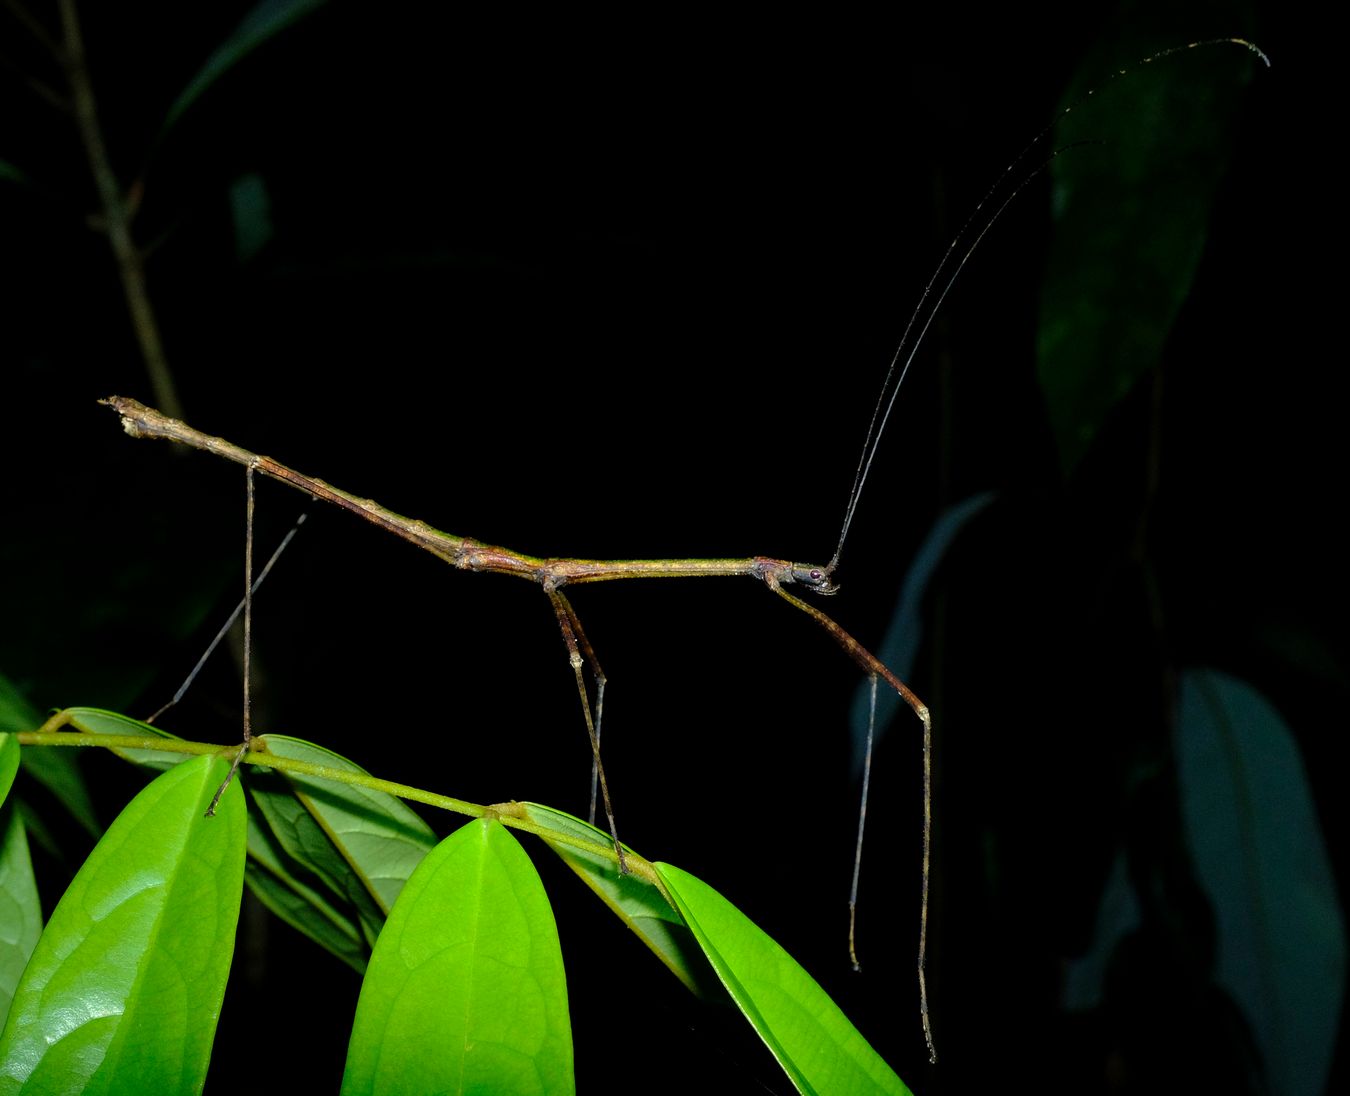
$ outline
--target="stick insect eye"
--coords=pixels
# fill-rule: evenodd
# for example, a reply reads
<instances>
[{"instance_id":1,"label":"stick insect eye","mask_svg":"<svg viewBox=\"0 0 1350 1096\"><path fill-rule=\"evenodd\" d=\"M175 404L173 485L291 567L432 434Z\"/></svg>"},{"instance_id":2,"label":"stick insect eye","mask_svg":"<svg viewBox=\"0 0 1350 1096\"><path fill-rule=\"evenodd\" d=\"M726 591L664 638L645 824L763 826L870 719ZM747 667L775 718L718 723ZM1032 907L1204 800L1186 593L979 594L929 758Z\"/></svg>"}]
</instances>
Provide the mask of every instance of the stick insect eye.
<instances>
[{"instance_id":1,"label":"stick insect eye","mask_svg":"<svg viewBox=\"0 0 1350 1096\"><path fill-rule=\"evenodd\" d=\"M831 580L829 572L821 566L793 564L792 575L793 581L814 590L819 593L833 593L836 589Z\"/></svg>"}]
</instances>

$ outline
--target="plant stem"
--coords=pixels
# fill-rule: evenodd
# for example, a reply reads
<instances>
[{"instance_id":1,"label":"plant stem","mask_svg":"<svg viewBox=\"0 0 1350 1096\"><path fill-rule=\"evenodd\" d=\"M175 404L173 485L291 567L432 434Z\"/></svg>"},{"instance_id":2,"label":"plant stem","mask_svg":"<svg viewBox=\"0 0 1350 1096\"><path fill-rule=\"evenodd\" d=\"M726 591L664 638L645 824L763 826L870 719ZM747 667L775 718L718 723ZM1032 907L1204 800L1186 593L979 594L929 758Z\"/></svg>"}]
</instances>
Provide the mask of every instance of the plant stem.
<instances>
[{"instance_id":1,"label":"plant stem","mask_svg":"<svg viewBox=\"0 0 1350 1096\"><path fill-rule=\"evenodd\" d=\"M133 327L157 402L181 415L182 410L147 289L142 255L133 238L131 230L132 210L112 169L98 118L96 101L86 61L83 39L74 0L59 0L64 40L63 59L72 94L71 104L102 207L106 231L122 283Z\"/></svg>"},{"instance_id":2,"label":"plant stem","mask_svg":"<svg viewBox=\"0 0 1350 1096\"><path fill-rule=\"evenodd\" d=\"M253 740L263 748L247 751L242 758L242 764L260 766L296 775L313 777L368 789L475 818L492 817L510 828L532 833L551 844L565 845L618 863L618 855L609 841L591 842L550 828L518 815L515 804L480 805L362 773L279 756L266 750L266 735ZM95 747L114 749L136 749L179 754L232 756L239 747L154 736L116 735L61 731L18 732L16 736L22 746ZM625 858L631 873L654 885L660 885L655 871L648 862L628 851Z\"/></svg>"}]
</instances>

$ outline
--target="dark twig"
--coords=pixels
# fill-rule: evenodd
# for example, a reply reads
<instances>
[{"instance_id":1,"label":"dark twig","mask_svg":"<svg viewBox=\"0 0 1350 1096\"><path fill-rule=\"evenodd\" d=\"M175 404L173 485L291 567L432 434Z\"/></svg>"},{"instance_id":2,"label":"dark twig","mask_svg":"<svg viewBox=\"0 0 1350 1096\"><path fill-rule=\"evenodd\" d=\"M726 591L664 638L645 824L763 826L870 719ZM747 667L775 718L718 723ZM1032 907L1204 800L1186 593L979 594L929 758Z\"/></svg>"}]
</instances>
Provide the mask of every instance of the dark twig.
<instances>
[{"instance_id":1,"label":"dark twig","mask_svg":"<svg viewBox=\"0 0 1350 1096\"><path fill-rule=\"evenodd\" d=\"M123 193L111 166L97 114L97 105L86 61L83 40L74 0L59 0L65 43L61 54L70 84L75 118L101 203L104 225L123 286L133 327L156 399L161 406L174 409L174 414L182 414L182 408L163 346L158 325L147 289L142 255L134 241L131 230L132 206Z\"/></svg>"}]
</instances>

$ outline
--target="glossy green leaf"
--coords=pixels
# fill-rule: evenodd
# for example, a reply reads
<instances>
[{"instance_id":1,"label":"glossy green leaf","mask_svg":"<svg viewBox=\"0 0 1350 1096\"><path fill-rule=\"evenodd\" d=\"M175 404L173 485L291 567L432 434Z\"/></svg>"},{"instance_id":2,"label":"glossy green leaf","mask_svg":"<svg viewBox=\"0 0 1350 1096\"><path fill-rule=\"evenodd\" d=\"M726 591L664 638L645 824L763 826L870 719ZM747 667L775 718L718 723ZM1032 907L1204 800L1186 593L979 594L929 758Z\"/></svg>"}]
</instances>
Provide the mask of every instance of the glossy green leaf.
<instances>
[{"instance_id":1,"label":"glossy green leaf","mask_svg":"<svg viewBox=\"0 0 1350 1096\"><path fill-rule=\"evenodd\" d=\"M677 910L673 909L659 889L633 874L621 874L614 860L599 851L592 853L573 845L550 840L546 834L542 839L655 954L690 990L707 999L725 999L726 995L721 984ZM604 850L612 850L611 837L601 830L568 814L535 803L519 803L525 818L567 837L587 841Z\"/></svg>"},{"instance_id":2,"label":"glossy green leaf","mask_svg":"<svg viewBox=\"0 0 1350 1096\"><path fill-rule=\"evenodd\" d=\"M3 808L19 765L20 748L16 739L10 734L0 732L0 1025L7 1014L14 990L36 942L41 926L40 909L23 825L15 803Z\"/></svg>"},{"instance_id":3,"label":"glossy green leaf","mask_svg":"<svg viewBox=\"0 0 1350 1096\"><path fill-rule=\"evenodd\" d=\"M435 833L419 815L398 798L387 793L318 778L284 773L299 799L315 817L346 860L355 869L385 913L391 909L410 875L437 841ZM365 774L365 770L341 755L303 740L280 735L268 735L258 740L258 748L282 757Z\"/></svg>"},{"instance_id":4,"label":"glossy green leaf","mask_svg":"<svg viewBox=\"0 0 1350 1096\"><path fill-rule=\"evenodd\" d=\"M325 895L318 880L304 878L308 873L286 855L271 832L259 822L255 812L248 812L248 857L244 882L261 903L283 920L339 958L361 974L365 972L369 948L355 916L338 907Z\"/></svg>"},{"instance_id":5,"label":"glossy green leaf","mask_svg":"<svg viewBox=\"0 0 1350 1096\"><path fill-rule=\"evenodd\" d=\"M558 1094L574 1092L572 1043L564 971L555 922L544 889L527 855L500 822L483 818L461 827L427 856L407 884L380 937L363 984L348 1053L342 1093L464 1093Z\"/></svg>"},{"instance_id":6,"label":"glossy green leaf","mask_svg":"<svg viewBox=\"0 0 1350 1096\"><path fill-rule=\"evenodd\" d=\"M245 775L246 783L266 822L286 854L325 883L332 893L353 906L371 943L412 872L436 842L435 834L421 818L398 798L381 792L312 777L254 770ZM308 742L277 734L256 739L256 749L296 760L364 774L363 769L342 756Z\"/></svg>"},{"instance_id":7,"label":"glossy green leaf","mask_svg":"<svg viewBox=\"0 0 1350 1096\"><path fill-rule=\"evenodd\" d=\"M310 781L322 794L297 794L298 785L279 775L248 772L242 777L257 801L265 826L250 813L248 836L249 865L246 877L251 889L270 910L358 970L364 970L366 957L398 886L436 839L428 827L396 798L355 788L345 797L332 782ZM70 725L83 732L176 738L166 730L102 709L67 709ZM331 752L281 735L257 738L255 747L333 767L361 771L356 765ZM171 768L187 756L121 747L113 752L126 759L151 768ZM408 851L410 833L420 852L415 859ZM340 901L336 904L320 891L324 885ZM358 924L365 932L350 936ZM366 829L364 844L358 831Z\"/></svg>"},{"instance_id":8,"label":"glossy green leaf","mask_svg":"<svg viewBox=\"0 0 1350 1096\"><path fill-rule=\"evenodd\" d=\"M1242 90L1260 63L1253 53L1237 45L1208 46L1157 59L1146 71L1112 82L1106 74L1139 61L1149 50L1142 42L1129 45L1110 35L1112 55L1089 54L1069 103L1099 84L1089 109L1070 112L1055 130L1054 147L1087 141L1092 147L1072 149L1052 161L1054 230L1042 293L1037 370L1065 471L1073 469L1116 405L1154 368L1192 285L1207 239L1209 213L1230 158Z\"/></svg>"},{"instance_id":9,"label":"glossy green leaf","mask_svg":"<svg viewBox=\"0 0 1350 1096\"><path fill-rule=\"evenodd\" d=\"M830 1094L909 1093L907 1087L873 1049L818 984L783 949L719 893L695 877L666 863L654 865L692 932L731 995L800 1092Z\"/></svg>"},{"instance_id":10,"label":"glossy green leaf","mask_svg":"<svg viewBox=\"0 0 1350 1096\"><path fill-rule=\"evenodd\" d=\"M0 1092L179 1093L199 1091L203 1084L232 954L240 902L245 851L245 809L237 784L230 786L213 818L202 817L229 765L218 757L198 757L159 776L125 808L90 855L54 911L19 984L0 1044Z\"/></svg>"},{"instance_id":11,"label":"glossy green leaf","mask_svg":"<svg viewBox=\"0 0 1350 1096\"><path fill-rule=\"evenodd\" d=\"M253 52L291 24L323 4L326 0L261 0L244 18L232 33L210 57L171 106L161 130L167 131L204 92L227 72Z\"/></svg>"},{"instance_id":12,"label":"glossy green leaf","mask_svg":"<svg viewBox=\"0 0 1350 1096\"><path fill-rule=\"evenodd\" d=\"M243 776L267 828L250 825L249 848L252 865L248 875L251 888L274 912L358 969L363 969L367 952L405 880L436 839L431 829L397 797L314 778L250 771ZM70 725L86 733L176 737L163 729L102 709L74 708L67 711ZM273 735L256 738L254 749L329 767L364 773L360 767L332 751L286 736ZM119 748L113 752L135 763L161 769L179 764L185 755ZM348 938L348 929L359 922L366 941L353 944ZM321 883L339 900L337 906L315 888Z\"/></svg>"},{"instance_id":13,"label":"glossy green leaf","mask_svg":"<svg viewBox=\"0 0 1350 1096\"><path fill-rule=\"evenodd\" d=\"M24 828L20 814L12 804L0 813L0 1028L8 1013L13 994L41 933L41 910Z\"/></svg>"},{"instance_id":14,"label":"glossy green leaf","mask_svg":"<svg viewBox=\"0 0 1350 1096\"><path fill-rule=\"evenodd\" d=\"M115 712L93 708L76 707L65 710L69 725L84 733L154 737L177 740L178 736L155 726ZM158 770L166 770L184 762L189 755L151 750L115 748L112 752L125 759L139 765Z\"/></svg>"},{"instance_id":15,"label":"glossy green leaf","mask_svg":"<svg viewBox=\"0 0 1350 1096\"><path fill-rule=\"evenodd\" d=\"M1270 703L1245 682L1212 670L1191 670L1181 677L1177 731L1177 759L1183 818L1196 871L1213 904L1219 940L1215 977L1242 1007L1261 1053L1272 1091L1294 1093L1325 1092L1345 996L1347 942L1335 878L1298 746L1288 727Z\"/></svg>"},{"instance_id":16,"label":"glossy green leaf","mask_svg":"<svg viewBox=\"0 0 1350 1096\"><path fill-rule=\"evenodd\" d=\"M279 772L251 770L243 776L256 816L292 867L292 874L299 872L315 881L334 900L344 919L353 920L361 928L367 947L372 947L384 920L384 913L356 873L350 867L319 824Z\"/></svg>"}]
</instances>

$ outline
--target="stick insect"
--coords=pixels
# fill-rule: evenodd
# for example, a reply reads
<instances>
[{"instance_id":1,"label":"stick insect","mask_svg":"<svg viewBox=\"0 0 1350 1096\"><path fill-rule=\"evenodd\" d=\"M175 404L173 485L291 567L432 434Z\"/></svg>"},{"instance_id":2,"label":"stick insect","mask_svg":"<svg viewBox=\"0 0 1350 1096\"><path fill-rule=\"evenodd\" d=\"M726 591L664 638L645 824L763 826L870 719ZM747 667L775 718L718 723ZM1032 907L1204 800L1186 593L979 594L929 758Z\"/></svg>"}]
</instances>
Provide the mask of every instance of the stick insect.
<instances>
[{"instance_id":1,"label":"stick insect","mask_svg":"<svg viewBox=\"0 0 1350 1096\"><path fill-rule=\"evenodd\" d=\"M860 667L871 683L873 699L881 681L904 700L921 724L923 749L923 822L918 974L921 1019L930 1057L935 1061L926 990L927 925L932 823L932 719L928 708L900 678L822 609L801 595L831 595L838 589L834 577L860 499L899 390L937 314L963 268L992 225L1038 171L1021 168L1032 149L1043 146L1049 126L1005 170L950 245L922 295L892 359L862 449L833 556L824 564L801 563L773 557L606 560L539 557L445 533L296 471L276 461L199 431L131 399L115 396L104 401L120 414L126 431L136 437L162 438L207 451L243 465L249 472L250 492L253 473L262 474L354 513L459 569L510 575L539 585L545 593L564 641L582 708L592 755L593 777L622 869L623 854L600 751L606 676L564 588L621 579L738 576L755 578L789 604L813 619ZM870 765L869 740L850 899L850 951L855 963L854 928ZM1224 40L1250 49L1265 60L1259 50L1243 40ZM1148 59L1156 60L1179 50L1169 50ZM593 789L591 810L594 818L597 794ZM594 687L587 689L587 667Z\"/></svg>"}]
</instances>

